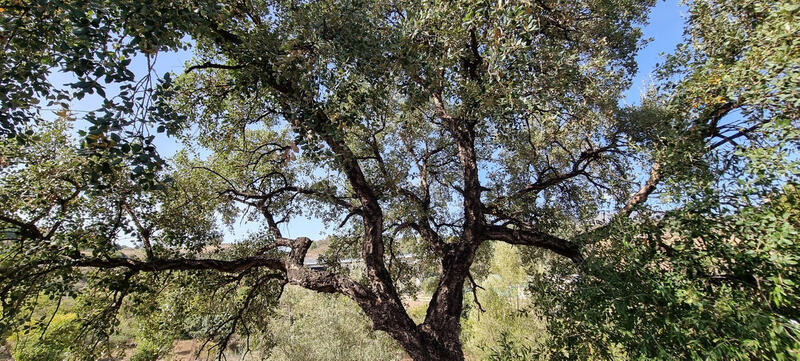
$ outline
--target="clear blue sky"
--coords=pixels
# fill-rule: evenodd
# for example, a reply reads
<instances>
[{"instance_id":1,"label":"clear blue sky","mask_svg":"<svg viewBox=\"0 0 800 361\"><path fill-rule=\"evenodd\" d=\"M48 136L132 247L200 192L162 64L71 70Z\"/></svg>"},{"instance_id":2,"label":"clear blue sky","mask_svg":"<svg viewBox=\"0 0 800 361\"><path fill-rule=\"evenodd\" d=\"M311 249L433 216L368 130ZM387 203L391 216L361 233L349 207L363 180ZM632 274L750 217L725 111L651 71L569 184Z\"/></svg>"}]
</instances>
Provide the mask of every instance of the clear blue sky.
<instances>
[{"instance_id":1,"label":"clear blue sky","mask_svg":"<svg viewBox=\"0 0 800 361\"><path fill-rule=\"evenodd\" d=\"M626 92L623 100L624 104L638 104L642 93L650 81L650 76L657 63L663 63L664 59L663 54L669 54L682 39L684 21L683 16L687 9L676 0L660 1L651 11L649 24L643 28L644 37L652 39L638 54L636 59L639 66L639 70L630 89Z\"/></svg>"},{"instance_id":2,"label":"clear blue sky","mask_svg":"<svg viewBox=\"0 0 800 361\"><path fill-rule=\"evenodd\" d=\"M649 23L643 30L645 38L651 39L644 49L640 51L636 58L639 68L632 85L621 100L621 104L639 104L640 96L650 82L652 73L657 63L661 63L664 59L663 55L672 52L677 44L681 41L684 21L685 8L676 0L658 1L651 13ZM329 233L318 219L294 219L284 230L288 237L307 236L313 239L320 239ZM183 72L185 62L191 58L191 54L186 52L160 54L155 68L156 73L160 76L167 72L179 73ZM177 141L168 138L162 134L157 134L156 144L160 153L166 157L173 155L181 146ZM226 235L226 241L231 241L248 232L258 228L257 224L242 222ZM73 110L86 110L93 109L99 106L99 100L90 98L73 103ZM134 71L138 73L144 73L147 68L145 58L135 58L132 64ZM67 77L56 73L52 79L64 83L71 81ZM76 124L77 129L83 128L83 123Z\"/></svg>"}]
</instances>

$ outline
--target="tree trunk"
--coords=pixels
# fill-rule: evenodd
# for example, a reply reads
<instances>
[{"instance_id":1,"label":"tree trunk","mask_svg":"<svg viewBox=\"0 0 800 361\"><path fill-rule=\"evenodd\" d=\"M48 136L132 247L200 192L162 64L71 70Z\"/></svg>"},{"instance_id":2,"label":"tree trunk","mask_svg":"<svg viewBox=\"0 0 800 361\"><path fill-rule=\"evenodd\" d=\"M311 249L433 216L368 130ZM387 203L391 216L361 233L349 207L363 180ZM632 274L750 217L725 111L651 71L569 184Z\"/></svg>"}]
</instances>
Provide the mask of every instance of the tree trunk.
<instances>
[{"instance_id":1,"label":"tree trunk","mask_svg":"<svg viewBox=\"0 0 800 361\"><path fill-rule=\"evenodd\" d=\"M463 306L463 285L469 270L467 265L471 263L475 248L469 247L457 247L445 258L444 267L445 271L428 307L426 318L424 323L417 325L410 319L401 304L392 302L378 303L387 306L380 310L375 308L375 304L363 304L362 307L371 318L375 329L387 331L408 354L413 359L417 361L427 360L460 361L464 360L462 345L460 338L461 330L460 318Z\"/></svg>"},{"instance_id":2,"label":"tree trunk","mask_svg":"<svg viewBox=\"0 0 800 361\"><path fill-rule=\"evenodd\" d=\"M439 343L431 339L429 343L423 345L425 348L425 352L421 354L413 354L409 353L413 360L418 361L463 361L464 357L463 352L460 346L456 349L449 349L445 348Z\"/></svg>"},{"instance_id":3,"label":"tree trunk","mask_svg":"<svg viewBox=\"0 0 800 361\"><path fill-rule=\"evenodd\" d=\"M453 332L446 335L432 335L425 331L418 328L415 333L416 337L409 338L405 337L395 338L407 354L415 361L463 361L464 357L462 349L462 345L459 338L460 332Z\"/></svg>"}]
</instances>

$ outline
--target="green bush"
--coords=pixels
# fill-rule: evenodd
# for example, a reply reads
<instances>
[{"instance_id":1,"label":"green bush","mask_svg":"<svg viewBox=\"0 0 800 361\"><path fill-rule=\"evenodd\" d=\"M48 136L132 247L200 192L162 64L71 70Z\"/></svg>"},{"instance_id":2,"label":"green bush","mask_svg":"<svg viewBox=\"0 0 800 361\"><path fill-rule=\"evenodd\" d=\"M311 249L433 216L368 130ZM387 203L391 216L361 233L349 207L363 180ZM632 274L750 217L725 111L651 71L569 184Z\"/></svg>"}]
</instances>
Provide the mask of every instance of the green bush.
<instances>
[{"instance_id":1,"label":"green bush","mask_svg":"<svg viewBox=\"0 0 800 361\"><path fill-rule=\"evenodd\" d=\"M30 323L27 331L14 333L7 339L11 353L14 359L18 361L60 361L68 358L68 348L77 331L77 325L74 321L77 316L73 313L59 313L54 316L45 331L41 326Z\"/></svg>"},{"instance_id":2,"label":"green bush","mask_svg":"<svg viewBox=\"0 0 800 361\"><path fill-rule=\"evenodd\" d=\"M162 350L156 345L150 342L145 341L138 344L134 354L131 356L130 361L156 361L162 355Z\"/></svg>"},{"instance_id":3,"label":"green bush","mask_svg":"<svg viewBox=\"0 0 800 361\"><path fill-rule=\"evenodd\" d=\"M539 359L534 355L544 352L543 345L549 336L546 329L546 323L530 302L530 296L527 290L525 268L517 247L505 244L495 244L489 264L489 275L479 282L483 288L476 291L483 311L473 303L471 293L465 294L467 319L463 321L463 333L464 349L466 354L476 360L524 360Z\"/></svg>"},{"instance_id":4,"label":"green bush","mask_svg":"<svg viewBox=\"0 0 800 361\"><path fill-rule=\"evenodd\" d=\"M276 314L270 322L272 347L265 352L269 361L325 361L398 360L402 352L395 342L385 333L372 331L369 321L359 308L351 301L343 296L334 296L317 293L296 287L288 286L285 291Z\"/></svg>"},{"instance_id":5,"label":"green bush","mask_svg":"<svg viewBox=\"0 0 800 361\"><path fill-rule=\"evenodd\" d=\"M524 344L520 345L508 338L508 332L502 332L496 349L482 349L487 352L489 361L524 361L536 358L534 352L531 348Z\"/></svg>"}]
</instances>

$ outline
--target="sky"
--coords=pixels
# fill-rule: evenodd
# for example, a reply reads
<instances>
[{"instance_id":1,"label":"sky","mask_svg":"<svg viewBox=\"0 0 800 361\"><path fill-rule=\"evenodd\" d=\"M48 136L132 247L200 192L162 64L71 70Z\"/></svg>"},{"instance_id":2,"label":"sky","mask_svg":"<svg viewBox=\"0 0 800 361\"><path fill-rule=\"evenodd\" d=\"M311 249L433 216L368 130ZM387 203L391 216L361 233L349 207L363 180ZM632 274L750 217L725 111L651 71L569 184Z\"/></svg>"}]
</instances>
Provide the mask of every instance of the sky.
<instances>
[{"instance_id":1,"label":"sky","mask_svg":"<svg viewBox=\"0 0 800 361\"><path fill-rule=\"evenodd\" d=\"M670 0L666 1L659 1L652 10L649 19L649 23L643 29L644 37L652 40L637 54L636 58L639 68L631 87L624 95L623 104L639 104L640 96L646 89L651 79L651 75L657 63L663 63L665 54L669 54L682 39L684 20L683 16L686 12L686 8L679 4L678 0Z\"/></svg>"},{"instance_id":2,"label":"sky","mask_svg":"<svg viewBox=\"0 0 800 361\"><path fill-rule=\"evenodd\" d=\"M630 88L624 93L620 103L630 105L640 104L641 95L651 82L651 75L657 63L663 63L665 54L672 52L676 46L682 39L685 9L677 0L658 1L651 12L648 24L643 27L644 38L650 40L636 57L639 68ZM313 239L321 239L331 233L319 220L299 218L293 220L282 230L287 237L306 236ZM191 54L187 52L161 53L155 65L155 71L158 76L162 76L165 72L182 73L185 68L184 64L191 59ZM162 156L169 157L181 148L181 144L174 139L169 138L162 134L156 134L155 143L159 152ZM225 233L225 241L230 242L258 228L258 224L241 221ZM99 104L99 98L93 100L91 97L73 105L73 109L78 111L96 108ZM134 58L131 67L136 74L144 73L147 68L147 61L142 57ZM63 75L56 74L53 80L64 83L69 82L69 78ZM82 125L79 121L75 128L81 129Z\"/></svg>"}]
</instances>

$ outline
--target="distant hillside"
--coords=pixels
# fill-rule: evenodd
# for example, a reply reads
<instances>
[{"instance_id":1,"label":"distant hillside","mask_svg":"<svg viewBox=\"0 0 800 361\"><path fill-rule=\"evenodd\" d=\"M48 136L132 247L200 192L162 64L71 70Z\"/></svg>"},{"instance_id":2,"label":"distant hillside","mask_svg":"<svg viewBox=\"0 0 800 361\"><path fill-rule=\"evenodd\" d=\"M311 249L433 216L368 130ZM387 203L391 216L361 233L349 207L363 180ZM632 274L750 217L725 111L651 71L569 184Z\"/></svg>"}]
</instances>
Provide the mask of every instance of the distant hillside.
<instances>
[{"instance_id":1,"label":"distant hillside","mask_svg":"<svg viewBox=\"0 0 800 361\"><path fill-rule=\"evenodd\" d=\"M313 243L306 255L306 259L316 259L323 254L329 250L331 242L328 238L321 240L313 242Z\"/></svg>"}]
</instances>

